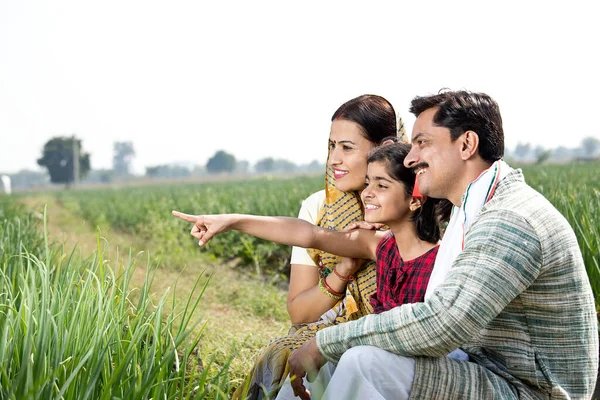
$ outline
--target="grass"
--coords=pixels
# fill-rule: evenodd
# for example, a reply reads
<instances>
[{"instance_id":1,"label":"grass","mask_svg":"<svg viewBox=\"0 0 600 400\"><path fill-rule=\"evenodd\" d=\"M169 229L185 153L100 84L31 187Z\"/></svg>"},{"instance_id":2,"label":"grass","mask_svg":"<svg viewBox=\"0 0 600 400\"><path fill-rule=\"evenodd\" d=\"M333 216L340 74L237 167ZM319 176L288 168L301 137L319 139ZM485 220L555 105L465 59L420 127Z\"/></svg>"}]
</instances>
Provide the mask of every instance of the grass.
<instances>
[{"instance_id":1,"label":"grass","mask_svg":"<svg viewBox=\"0 0 600 400\"><path fill-rule=\"evenodd\" d=\"M565 217L575 232L594 294L597 307L600 311L600 164L571 164L569 165L558 165L527 167L523 169L527 182L546 197Z\"/></svg>"},{"instance_id":2,"label":"grass","mask_svg":"<svg viewBox=\"0 0 600 400\"><path fill-rule=\"evenodd\" d=\"M271 338L285 334L290 324L285 308L285 291L239 271L234 267L236 263L215 263L190 241L188 261L182 266L169 265L158 259L148 260L148 252L144 247L152 249L161 245L159 241L147 240L107 227L102 230L103 237L100 244L105 265L132 264L126 269L131 273L129 298L137 304L140 293L149 293L161 297L168 293L171 300L162 303L163 318L171 312L181 313L196 282L203 287L211 280L204 290L198 307L191 311L193 321L204 317L202 332L198 327L190 333L200 339L191 356L197 360L196 364L206 375L206 379L219 377L220 381L212 383L206 395L211 399L221 392L226 393L225 398L241 383L256 354ZM20 199L29 209L40 210L48 203L48 220L47 229L51 237L62 240L63 255L77 244L77 253L90 254L98 250L98 231L78 215L51 196L42 195L34 198ZM135 247L131 263L120 254L122 247ZM155 278L146 284L146 277L149 272ZM181 320L173 320L173 327L178 327ZM150 267L160 263L160 268ZM227 375L221 372L227 368Z\"/></svg>"},{"instance_id":3,"label":"grass","mask_svg":"<svg viewBox=\"0 0 600 400\"><path fill-rule=\"evenodd\" d=\"M81 305L83 325L102 324L111 308L128 311L110 325L119 332L108 331L120 344L109 366L120 365L121 386L111 386L107 366L102 367L103 378L95 383L107 389L98 396L113 393L146 397L188 395L194 398L228 398L233 389L239 385L257 353L271 338L284 335L289 325L285 304L286 291L270 283L282 283L290 248L235 234L222 235L201 250L187 234L189 227L170 216L170 209L201 213L242 212L270 215L295 215L302 199L322 185L322 178L308 178L298 181L230 182L96 191L90 190L38 194L16 198L36 213L27 214L13 202L0 201L0 220L11 220L0 227L0 258L3 274L2 304L11 305L2 309L0 335L35 332L41 320L47 326L73 326L68 329L82 329L77 333L98 341L97 330L76 327L77 322L61 325L51 318L64 318L67 302L83 301L82 289L91 300ZM600 168L596 165L524 167L527 182L549 199L566 218L576 233L597 303L600 304L600 213ZM23 367L29 364L25 352L11 362L16 363L0 375L2 391L15 379L23 389L18 395L0 391L0 398L17 398L21 395L32 396L36 374ZM77 375L85 368L88 375L87 359L76 374L72 373L79 362L64 356L48 370L64 369L72 372L50 376L61 390L49 393L53 398L62 390L70 376L74 377L67 385L89 385ZM152 347L157 354L164 351L177 355L186 375L171 378L166 369L154 366L140 354ZM71 272L63 280L75 282L62 297L66 303L56 309L51 301L60 291L52 285L64 269ZM53 246L36 232L44 204L48 206L47 233L63 245ZM151 393L141 392L139 381L149 383L145 370L157 370L154 382L173 381ZM175 353L163 336L168 332L175 338L179 332L188 332ZM63 398L75 398L88 392L64 390ZM33 348L34 340L17 342L15 349ZM112 354L96 343L93 351L103 354ZM42 315L35 304L50 308L52 312ZM0 345L9 346L8 340L0 336ZM165 365L173 365L174 359L165 359ZM103 236L99 244L97 226ZM125 344L138 343L134 350ZM79 361L88 354L78 353ZM20 219L10 219L18 213Z\"/></svg>"},{"instance_id":4,"label":"grass","mask_svg":"<svg viewBox=\"0 0 600 400\"><path fill-rule=\"evenodd\" d=\"M35 234L35 224L25 216L24 222L15 217L3 219L0 237L3 251L0 273L0 291L2 298L0 310L0 397L4 399L39 399L181 398L201 398L210 389L214 380L197 368L190 368L201 331L191 334L202 320L192 318L206 287L197 279L188 295L183 311L175 313L165 311L168 303L174 304L176 297L164 295L156 299L150 291L152 276L149 269L134 301L131 282L135 262L131 254L124 262L111 265L104 260L100 245L95 253L84 259L78 251L65 252L63 247L50 245L47 235L43 241L26 242L28 237Z\"/></svg>"}]
</instances>

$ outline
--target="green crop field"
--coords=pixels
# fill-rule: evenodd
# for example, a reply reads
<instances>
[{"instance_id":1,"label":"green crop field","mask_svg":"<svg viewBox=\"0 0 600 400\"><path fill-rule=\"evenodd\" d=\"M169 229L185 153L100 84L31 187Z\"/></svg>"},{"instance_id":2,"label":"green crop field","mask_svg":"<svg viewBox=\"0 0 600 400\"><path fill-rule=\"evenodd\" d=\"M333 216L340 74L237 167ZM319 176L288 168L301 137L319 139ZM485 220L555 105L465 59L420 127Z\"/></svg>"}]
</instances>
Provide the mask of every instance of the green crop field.
<instances>
[{"instance_id":1,"label":"green crop field","mask_svg":"<svg viewBox=\"0 0 600 400\"><path fill-rule=\"evenodd\" d=\"M156 256L168 256L171 261L177 261L177 255L188 256L194 242L190 236L183 234L189 232L189 226L170 216L171 209L194 214L245 213L264 215L297 216L303 198L323 187L323 179L319 177L299 177L292 180L280 180L264 179L239 182L224 182L160 187L152 186L104 191L100 194L97 190L57 193L61 203L75 211L87 220L101 228L109 227L134 234L145 240L153 240L161 245L154 250ZM239 259L242 264L253 267L257 272L277 276L284 272L289 256L289 247L275 244L235 232L228 232L213 239L206 251L216 259Z\"/></svg>"},{"instance_id":2,"label":"green crop field","mask_svg":"<svg viewBox=\"0 0 600 400\"><path fill-rule=\"evenodd\" d=\"M41 193L0 197L0 399L53 398L78 399L95 398L227 398L251 365L253 356L274 334L283 334L288 323L285 307L285 287L290 247L277 245L233 232L221 235L200 250L188 234L190 226L170 216L171 209L200 214L234 212L267 215L296 216L303 198L322 187L322 177L299 177L291 179L151 186L131 188L110 188ZM597 303L600 304L600 167L597 163L559 166L529 166L524 168L526 180L552 202L567 219L576 233ZM90 236L99 231L96 248L73 251L73 245L46 234L53 224L60 224L67 229L81 229L83 222ZM120 246L142 248L150 254L141 266L134 252L122 251L119 261L110 255L101 236ZM176 277L184 267L191 271L182 284L177 286ZM156 281L169 282L173 289L168 293L152 282L153 275ZM48 204L47 229L39 204ZM254 320L260 321L246 332L235 335ZM79 244L84 242L84 233L77 232ZM203 272L213 267L209 281ZM61 209L60 218L50 212ZM214 313L199 317L197 312ZM134 273L142 266L144 273Z\"/></svg>"}]
</instances>

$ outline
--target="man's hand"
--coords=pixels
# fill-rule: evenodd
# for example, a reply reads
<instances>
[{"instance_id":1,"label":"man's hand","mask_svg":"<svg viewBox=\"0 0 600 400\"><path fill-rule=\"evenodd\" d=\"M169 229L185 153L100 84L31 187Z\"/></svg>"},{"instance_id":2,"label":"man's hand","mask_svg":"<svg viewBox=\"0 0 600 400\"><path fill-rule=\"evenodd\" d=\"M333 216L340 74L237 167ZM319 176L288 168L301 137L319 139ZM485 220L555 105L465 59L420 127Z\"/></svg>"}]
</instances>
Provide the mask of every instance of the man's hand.
<instances>
[{"instance_id":1,"label":"man's hand","mask_svg":"<svg viewBox=\"0 0 600 400\"><path fill-rule=\"evenodd\" d=\"M176 211L172 211L173 215L183 220L194 224L190 232L191 235L199 240L198 245L202 246L208 242L214 235L230 230L232 225L235 221L235 216L226 214L220 215L192 215L186 214Z\"/></svg>"},{"instance_id":2,"label":"man's hand","mask_svg":"<svg viewBox=\"0 0 600 400\"><path fill-rule=\"evenodd\" d=\"M304 387L303 379L306 375L308 381L313 381L316 377L318 372L322 366L326 363L326 359L321 354L316 343L316 338L313 338L298 349L292 353L288 361L290 366L290 374L291 384L295 396L299 397L303 400L310 400L310 392Z\"/></svg>"}]
</instances>

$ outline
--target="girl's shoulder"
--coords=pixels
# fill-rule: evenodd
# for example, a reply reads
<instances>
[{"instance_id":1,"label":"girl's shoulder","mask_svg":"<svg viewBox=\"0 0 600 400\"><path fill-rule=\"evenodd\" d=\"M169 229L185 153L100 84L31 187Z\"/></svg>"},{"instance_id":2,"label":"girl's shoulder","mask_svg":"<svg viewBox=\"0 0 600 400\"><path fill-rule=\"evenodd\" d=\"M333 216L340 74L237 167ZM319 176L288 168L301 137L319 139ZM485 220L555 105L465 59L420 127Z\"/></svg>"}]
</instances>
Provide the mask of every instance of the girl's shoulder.
<instances>
[{"instance_id":1,"label":"girl's shoulder","mask_svg":"<svg viewBox=\"0 0 600 400\"><path fill-rule=\"evenodd\" d=\"M391 230L387 230L389 231L385 231L385 233L381 238L378 244L376 252L377 251L378 252L383 249L391 246L395 246L396 244L395 236Z\"/></svg>"}]
</instances>

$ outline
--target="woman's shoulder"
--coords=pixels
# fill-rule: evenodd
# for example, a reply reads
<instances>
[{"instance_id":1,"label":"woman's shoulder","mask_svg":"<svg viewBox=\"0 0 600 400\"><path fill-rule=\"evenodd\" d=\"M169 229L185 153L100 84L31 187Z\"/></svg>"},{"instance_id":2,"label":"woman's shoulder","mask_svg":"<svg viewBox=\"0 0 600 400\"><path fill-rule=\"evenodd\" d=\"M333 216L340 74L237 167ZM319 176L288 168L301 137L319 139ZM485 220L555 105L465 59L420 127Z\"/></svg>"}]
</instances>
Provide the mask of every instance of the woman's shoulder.
<instances>
[{"instance_id":1,"label":"woman's shoulder","mask_svg":"<svg viewBox=\"0 0 600 400\"><path fill-rule=\"evenodd\" d=\"M312 194L303 201L298 215L298 218L305 220L313 224L316 224L319 212L325 200L325 191L321 190Z\"/></svg>"},{"instance_id":2,"label":"woman's shoulder","mask_svg":"<svg viewBox=\"0 0 600 400\"><path fill-rule=\"evenodd\" d=\"M322 206L325 200L326 193L324 189L314 193L309 196L303 201L303 205L312 206L316 206L319 208Z\"/></svg>"}]
</instances>

